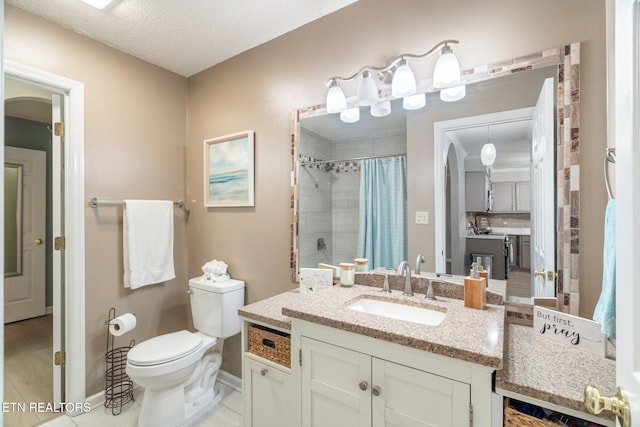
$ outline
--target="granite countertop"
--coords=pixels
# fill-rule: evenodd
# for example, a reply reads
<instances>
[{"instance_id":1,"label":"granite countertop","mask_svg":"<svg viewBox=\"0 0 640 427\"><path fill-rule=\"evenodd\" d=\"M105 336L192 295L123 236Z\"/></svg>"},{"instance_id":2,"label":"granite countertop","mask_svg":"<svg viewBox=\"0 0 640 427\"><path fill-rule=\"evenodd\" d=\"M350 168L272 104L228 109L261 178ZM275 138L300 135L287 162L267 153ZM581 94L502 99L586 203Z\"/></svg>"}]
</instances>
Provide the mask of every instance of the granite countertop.
<instances>
[{"instance_id":1,"label":"granite countertop","mask_svg":"<svg viewBox=\"0 0 640 427\"><path fill-rule=\"evenodd\" d=\"M422 294L404 298L401 291L395 290L390 297L409 304L430 305L434 308L445 308L450 312L439 326L416 325L407 329L407 323L364 313L357 313L346 308L348 302L366 295L381 296L378 282L346 289L337 286L315 294L302 294L296 289L247 305L239 310L239 315L247 319L266 324L285 331L291 329L291 317L303 319L444 355L458 358L496 368L496 390L533 398L585 413L583 391L585 384L595 384L604 395L615 395L615 361L594 355L539 336L528 326L504 323L504 307L490 304L488 310L476 310L464 307L456 285L461 286L462 276L436 276L432 273L422 273L414 287L421 290L420 277L433 280L438 300L434 302L425 301ZM361 282L378 280L377 275L362 275ZM391 280L392 288L399 289L400 285ZM611 416L603 415L603 419L612 420ZM454 298L441 297L443 293ZM498 292L502 284L497 281Z\"/></svg>"},{"instance_id":2,"label":"granite countertop","mask_svg":"<svg viewBox=\"0 0 640 427\"><path fill-rule=\"evenodd\" d=\"M245 307L239 310L240 316L267 323L270 317L275 315L272 322L276 327L283 328L287 325L283 316L300 319L410 347L498 369L502 368L504 319L505 315L504 306L487 304L487 310L478 310L464 307L462 300L443 297L439 296L436 301L426 301L423 294L417 294L413 297L404 297L401 291L394 290L391 294L381 294L380 289L369 286L356 285L351 288L333 287L320 292L302 294L294 290ZM366 313L357 312L347 308L350 303L365 296L377 299L393 300L407 305L424 306L439 311L447 310L447 315L440 325L432 326L422 325ZM281 307L281 314L276 313Z\"/></svg>"},{"instance_id":3,"label":"granite countertop","mask_svg":"<svg viewBox=\"0 0 640 427\"><path fill-rule=\"evenodd\" d=\"M583 391L586 384L595 384L603 395L612 396L616 394L615 380L616 376L615 361L591 354L542 337L534 333L533 328L514 324L506 324L505 329L505 351L503 368L496 373L496 392L508 391L579 411L585 412ZM606 419L613 420L611 415L602 415Z\"/></svg>"}]
</instances>

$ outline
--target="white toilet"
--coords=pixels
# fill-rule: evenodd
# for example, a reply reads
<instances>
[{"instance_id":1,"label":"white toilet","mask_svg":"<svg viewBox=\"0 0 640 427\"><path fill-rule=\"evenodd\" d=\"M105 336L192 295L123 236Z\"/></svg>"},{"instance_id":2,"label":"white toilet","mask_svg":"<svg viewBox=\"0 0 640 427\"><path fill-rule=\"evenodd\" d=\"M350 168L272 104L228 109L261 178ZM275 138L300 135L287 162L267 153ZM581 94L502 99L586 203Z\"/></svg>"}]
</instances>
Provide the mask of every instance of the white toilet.
<instances>
[{"instance_id":1,"label":"white toilet","mask_svg":"<svg viewBox=\"0 0 640 427\"><path fill-rule=\"evenodd\" d=\"M133 381L145 388L144 396L138 422L139 427L176 426L182 425L201 411L217 404L222 396L214 387L218 371L222 362L223 339L230 337L240 332L242 326L236 311L244 305L244 282L231 279L220 282L209 282L200 277L189 281L189 290L193 323L198 332L193 333L185 330L166 334L152 338L134 346L129 352L127 358L126 372Z\"/></svg>"}]
</instances>

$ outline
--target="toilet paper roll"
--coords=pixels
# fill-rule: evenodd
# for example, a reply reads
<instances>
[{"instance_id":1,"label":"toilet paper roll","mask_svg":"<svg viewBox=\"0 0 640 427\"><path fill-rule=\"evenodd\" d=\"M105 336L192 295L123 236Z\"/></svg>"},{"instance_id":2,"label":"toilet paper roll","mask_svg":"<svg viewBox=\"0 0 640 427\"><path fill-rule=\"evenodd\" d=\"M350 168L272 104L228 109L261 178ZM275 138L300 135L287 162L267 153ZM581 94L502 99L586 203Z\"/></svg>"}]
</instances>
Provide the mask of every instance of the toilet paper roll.
<instances>
[{"instance_id":1,"label":"toilet paper roll","mask_svg":"<svg viewBox=\"0 0 640 427\"><path fill-rule=\"evenodd\" d=\"M109 331L112 335L116 336L120 336L134 329L136 325L136 318L134 314L126 313L113 319L110 323L109 327Z\"/></svg>"}]
</instances>

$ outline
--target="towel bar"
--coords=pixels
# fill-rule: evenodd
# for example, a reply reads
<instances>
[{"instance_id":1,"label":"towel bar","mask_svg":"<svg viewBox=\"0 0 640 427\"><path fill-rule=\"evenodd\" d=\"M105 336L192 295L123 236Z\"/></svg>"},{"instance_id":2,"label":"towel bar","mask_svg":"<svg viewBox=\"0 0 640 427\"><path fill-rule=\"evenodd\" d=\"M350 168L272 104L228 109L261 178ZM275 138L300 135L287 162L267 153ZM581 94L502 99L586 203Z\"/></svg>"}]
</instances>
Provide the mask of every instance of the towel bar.
<instances>
[{"instance_id":1,"label":"towel bar","mask_svg":"<svg viewBox=\"0 0 640 427\"><path fill-rule=\"evenodd\" d=\"M95 197L91 197L89 205L93 208L95 208L100 204L124 204L124 200L115 200L99 199ZM182 208L186 207L184 201L180 200L176 201L173 201L173 204L178 206L178 207Z\"/></svg>"}]
</instances>

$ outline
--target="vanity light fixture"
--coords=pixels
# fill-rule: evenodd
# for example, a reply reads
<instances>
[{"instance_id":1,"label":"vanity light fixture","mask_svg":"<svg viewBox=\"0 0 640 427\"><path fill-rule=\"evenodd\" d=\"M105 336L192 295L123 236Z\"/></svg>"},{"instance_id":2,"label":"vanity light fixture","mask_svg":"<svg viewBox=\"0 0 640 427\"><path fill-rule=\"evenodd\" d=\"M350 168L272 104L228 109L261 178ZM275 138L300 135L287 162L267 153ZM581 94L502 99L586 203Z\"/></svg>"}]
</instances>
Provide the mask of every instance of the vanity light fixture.
<instances>
[{"instance_id":1,"label":"vanity light fixture","mask_svg":"<svg viewBox=\"0 0 640 427\"><path fill-rule=\"evenodd\" d=\"M360 76L361 78L357 91L356 106L349 110L363 106L370 107L370 114L375 117L381 117L390 113L390 106L389 99L380 99L376 80L382 84L391 84L391 98L403 98L403 107L408 110L414 110L426 106L426 98L424 93L416 94L417 87L415 75L408 64L407 58L419 59L427 57L440 50L440 56L434 68L433 89L440 89L440 99L449 102L463 99L467 91L461 79L460 65L449 44L457 44L458 40L446 40L438 43L430 50L423 54L417 54L405 53L393 59L388 65L377 66L366 65L351 76L345 77L335 76L330 78L327 83L328 90L326 101L326 108L328 113L341 113L342 121L349 120L351 124L359 119L359 111L356 119L355 111L343 114L348 108L345 95L337 82L342 81L351 81Z\"/></svg>"}]
</instances>

